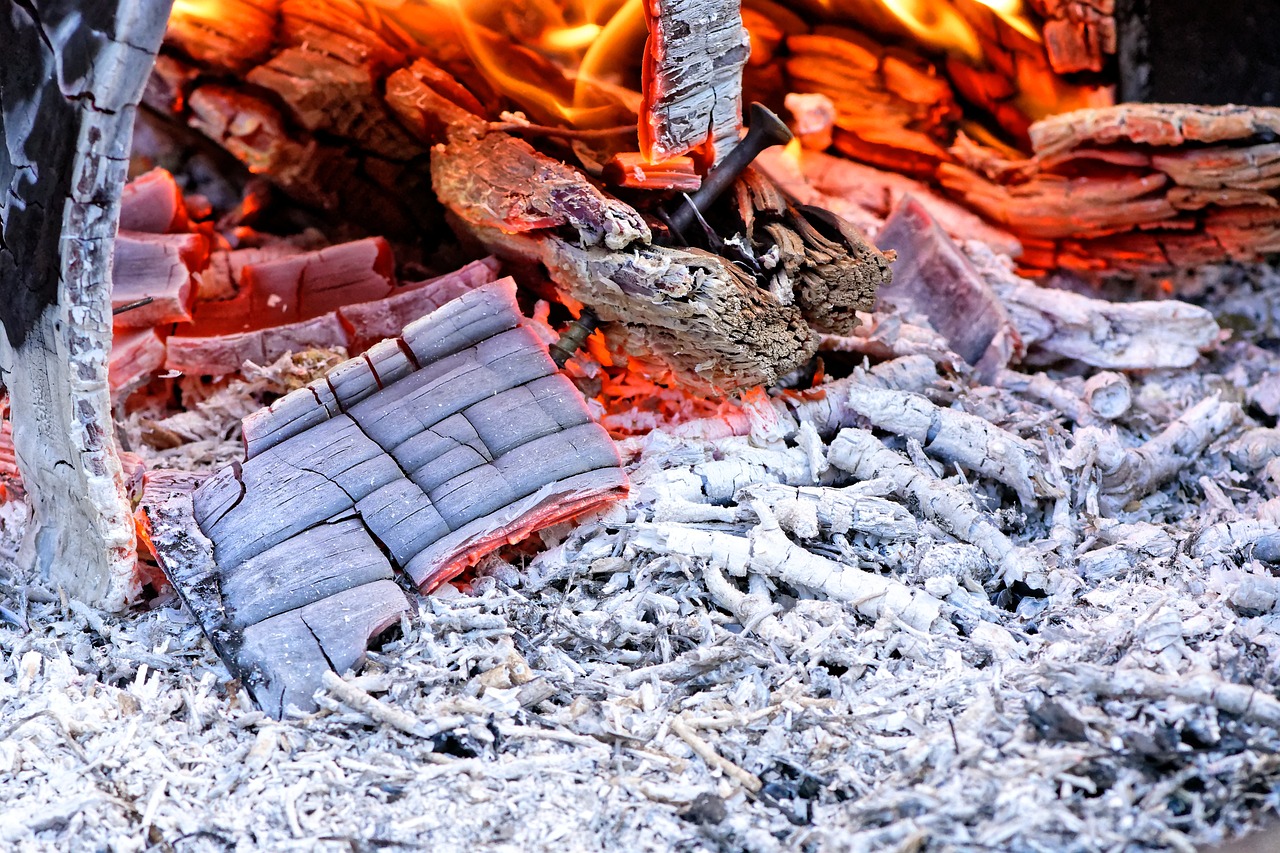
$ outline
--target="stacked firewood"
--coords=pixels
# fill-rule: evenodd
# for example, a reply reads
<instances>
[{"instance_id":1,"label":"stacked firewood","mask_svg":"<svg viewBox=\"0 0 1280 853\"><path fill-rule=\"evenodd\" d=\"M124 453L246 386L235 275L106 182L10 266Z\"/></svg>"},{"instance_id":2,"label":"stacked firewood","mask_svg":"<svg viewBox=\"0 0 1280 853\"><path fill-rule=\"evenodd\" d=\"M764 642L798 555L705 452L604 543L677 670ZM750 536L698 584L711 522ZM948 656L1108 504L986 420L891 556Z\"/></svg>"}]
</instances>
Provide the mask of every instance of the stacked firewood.
<instances>
[{"instance_id":1,"label":"stacked firewood","mask_svg":"<svg viewBox=\"0 0 1280 853\"><path fill-rule=\"evenodd\" d=\"M1036 124L1031 132L1035 157L1025 160L1007 160L964 140L953 149L959 162L940 166L939 177L945 187L971 207L1018 235L1025 249L1020 262L1029 270L1136 270L1189 268L1212 262L1257 260L1263 254L1280 250L1280 145L1272 141L1280 125L1280 111L1268 108L1123 105L1115 108L1065 114Z\"/></svg>"},{"instance_id":2,"label":"stacked firewood","mask_svg":"<svg viewBox=\"0 0 1280 853\"><path fill-rule=\"evenodd\" d=\"M158 168L130 182L122 196L121 230L114 259L112 303L116 310L110 365L112 395L121 400L163 369L196 375L223 376L237 372L246 361L265 365L292 351L324 347L359 353L469 289L496 279L499 267L493 259L475 262L451 273L418 281L398 281L391 247L384 238L371 238L309 249L292 240L252 234L254 244L235 249L211 224L189 218L184 198L172 175Z\"/></svg>"}]
</instances>

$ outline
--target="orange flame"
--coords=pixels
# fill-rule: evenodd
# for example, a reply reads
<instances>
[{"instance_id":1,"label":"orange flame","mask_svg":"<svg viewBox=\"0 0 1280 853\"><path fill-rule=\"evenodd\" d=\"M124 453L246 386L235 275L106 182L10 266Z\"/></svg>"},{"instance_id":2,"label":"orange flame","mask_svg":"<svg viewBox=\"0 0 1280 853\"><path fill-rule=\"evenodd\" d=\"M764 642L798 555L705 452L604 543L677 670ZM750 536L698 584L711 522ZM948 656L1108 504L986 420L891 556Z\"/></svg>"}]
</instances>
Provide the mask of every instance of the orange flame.
<instances>
[{"instance_id":1,"label":"orange flame","mask_svg":"<svg viewBox=\"0 0 1280 853\"><path fill-rule=\"evenodd\" d=\"M515 5L508 0L384 0L384 10L412 35L439 33L442 25L454 34L486 81L540 121L588 127L622 123L639 108L638 74L645 31L642 0L530 0Z\"/></svg>"}]
</instances>

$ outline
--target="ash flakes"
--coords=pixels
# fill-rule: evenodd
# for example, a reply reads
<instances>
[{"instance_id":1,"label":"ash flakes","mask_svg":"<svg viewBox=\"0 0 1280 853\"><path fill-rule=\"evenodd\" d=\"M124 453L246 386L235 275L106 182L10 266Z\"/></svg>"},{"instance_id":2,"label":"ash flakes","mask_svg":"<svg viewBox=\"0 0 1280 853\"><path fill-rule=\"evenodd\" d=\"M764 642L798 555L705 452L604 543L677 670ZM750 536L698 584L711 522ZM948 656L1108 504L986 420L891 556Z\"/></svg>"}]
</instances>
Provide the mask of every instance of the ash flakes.
<instances>
[{"instance_id":1,"label":"ash flakes","mask_svg":"<svg viewBox=\"0 0 1280 853\"><path fill-rule=\"evenodd\" d=\"M1127 372L1125 405L1091 404L1103 371L1076 361L1004 372L988 387L919 350L808 392L751 400L738 411L620 441L634 481L628 501L546 532L536 557L482 562L468 595L446 586L381 643L362 674L330 680L316 714L275 723L250 706L182 611L170 605L114 618L75 605L15 567L21 507L0 508L0 602L16 621L0 623L0 839L9 849L216 850L524 849L1182 851L1239 834L1280 804L1280 580L1280 497L1270 415L1249 396L1278 363L1273 343L1241 335L1188 368ZM206 440L226 441L222 407ZM884 349L894 351L893 324L881 319Z\"/></svg>"}]
</instances>

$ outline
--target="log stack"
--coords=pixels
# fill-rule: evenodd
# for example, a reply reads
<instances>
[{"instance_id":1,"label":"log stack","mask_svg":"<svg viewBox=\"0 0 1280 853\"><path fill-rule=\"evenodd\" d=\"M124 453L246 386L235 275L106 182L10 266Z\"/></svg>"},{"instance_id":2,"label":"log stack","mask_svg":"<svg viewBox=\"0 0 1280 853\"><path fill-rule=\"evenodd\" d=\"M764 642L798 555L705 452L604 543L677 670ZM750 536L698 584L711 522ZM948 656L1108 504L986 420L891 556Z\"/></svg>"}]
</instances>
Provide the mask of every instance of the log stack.
<instances>
[{"instance_id":1,"label":"log stack","mask_svg":"<svg viewBox=\"0 0 1280 853\"><path fill-rule=\"evenodd\" d=\"M1019 263L1030 270L1044 272L1061 269L1095 272L1172 270L1225 261L1254 261L1280 248L1280 147L1272 140L1280 126L1280 109L1137 104L1063 114L1032 126L1034 158L1010 161L963 141L954 148L958 163L941 165L938 176L945 187L969 206L1017 235L1025 248Z\"/></svg>"}]
</instances>

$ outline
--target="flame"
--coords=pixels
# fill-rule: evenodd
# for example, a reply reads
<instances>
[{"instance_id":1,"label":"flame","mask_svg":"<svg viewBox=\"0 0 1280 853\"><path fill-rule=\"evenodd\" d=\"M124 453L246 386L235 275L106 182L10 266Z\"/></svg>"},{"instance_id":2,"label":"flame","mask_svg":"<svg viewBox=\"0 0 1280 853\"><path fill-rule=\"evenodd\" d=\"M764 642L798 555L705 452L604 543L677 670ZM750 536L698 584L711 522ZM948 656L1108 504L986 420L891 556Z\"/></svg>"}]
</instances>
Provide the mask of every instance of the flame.
<instances>
[{"instance_id":1,"label":"flame","mask_svg":"<svg viewBox=\"0 0 1280 853\"><path fill-rule=\"evenodd\" d=\"M1017 32L1034 42L1042 43L1042 37L1037 29L1026 16L1022 0L975 0L980 4L992 10L1000 19Z\"/></svg>"},{"instance_id":2,"label":"flame","mask_svg":"<svg viewBox=\"0 0 1280 853\"><path fill-rule=\"evenodd\" d=\"M432 43L427 34L439 35L442 25L466 51L475 67L493 88L512 100L538 121L590 128L624 123L639 107L638 76L645 30L642 0L533 0L515 5L506 0L383 0L384 12L424 44ZM174 0L184 3L208 0Z\"/></svg>"},{"instance_id":3,"label":"flame","mask_svg":"<svg viewBox=\"0 0 1280 853\"><path fill-rule=\"evenodd\" d=\"M881 0L884 6L923 44L936 50L957 54L976 62L981 61L983 53L978 37L973 28L950 3L939 0Z\"/></svg>"}]
</instances>

